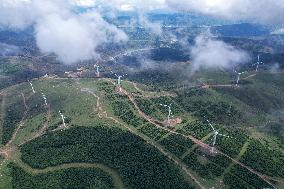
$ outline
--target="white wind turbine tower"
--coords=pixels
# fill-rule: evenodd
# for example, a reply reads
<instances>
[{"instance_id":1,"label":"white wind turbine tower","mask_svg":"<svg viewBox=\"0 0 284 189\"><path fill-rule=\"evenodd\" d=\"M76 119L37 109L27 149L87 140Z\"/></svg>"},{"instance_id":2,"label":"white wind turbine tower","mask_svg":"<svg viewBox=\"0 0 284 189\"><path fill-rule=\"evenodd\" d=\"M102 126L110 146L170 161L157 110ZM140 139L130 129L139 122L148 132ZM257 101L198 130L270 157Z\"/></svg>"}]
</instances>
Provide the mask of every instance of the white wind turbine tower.
<instances>
[{"instance_id":1,"label":"white wind turbine tower","mask_svg":"<svg viewBox=\"0 0 284 189\"><path fill-rule=\"evenodd\" d=\"M66 118L60 110L59 113L61 117L63 124L64 128L66 128L65 118L66 120Z\"/></svg>"},{"instance_id":2,"label":"white wind turbine tower","mask_svg":"<svg viewBox=\"0 0 284 189\"><path fill-rule=\"evenodd\" d=\"M241 75L245 73L246 72L237 72L235 69L235 74L236 72L237 76L236 86L240 85L239 84L240 79Z\"/></svg>"},{"instance_id":3,"label":"white wind turbine tower","mask_svg":"<svg viewBox=\"0 0 284 189\"><path fill-rule=\"evenodd\" d=\"M48 104L47 103L47 99L45 94L43 93L42 92L42 96L44 100L46 107Z\"/></svg>"},{"instance_id":4,"label":"white wind turbine tower","mask_svg":"<svg viewBox=\"0 0 284 189\"><path fill-rule=\"evenodd\" d=\"M170 118L172 117L173 119L173 116L171 108L172 104L168 105L160 104L160 106L164 106L164 107L168 108L168 114L167 118L168 126L170 126Z\"/></svg>"},{"instance_id":5,"label":"white wind turbine tower","mask_svg":"<svg viewBox=\"0 0 284 189\"><path fill-rule=\"evenodd\" d=\"M28 80L29 83L31 87L34 94L36 93L34 89L33 84Z\"/></svg>"},{"instance_id":6,"label":"white wind turbine tower","mask_svg":"<svg viewBox=\"0 0 284 189\"><path fill-rule=\"evenodd\" d=\"M255 72L259 72L258 71L260 64L264 64L264 63L260 61L260 55L258 55L258 61L254 64L252 65L255 66L256 66L256 68Z\"/></svg>"},{"instance_id":7,"label":"white wind turbine tower","mask_svg":"<svg viewBox=\"0 0 284 189\"><path fill-rule=\"evenodd\" d=\"M100 77L100 66L96 65L95 65L97 77Z\"/></svg>"},{"instance_id":8,"label":"white wind turbine tower","mask_svg":"<svg viewBox=\"0 0 284 189\"><path fill-rule=\"evenodd\" d=\"M229 138L233 138L231 137L226 135L220 134L218 130L216 130L213 126L209 121L210 120L206 120L211 127L214 133L213 140L212 148L211 149L212 154L214 151L215 143L216 145L217 136L221 136Z\"/></svg>"},{"instance_id":9,"label":"white wind turbine tower","mask_svg":"<svg viewBox=\"0 0 284 189\"><path fill-rule=\"evenodd\" d=\"M112 73L118 78L117 82L118 82L119 91L121 92L122 88L121 87L121 81L123 77L127 76L127 74L122 75L118 75L114 73L111 71L111 73Z\"/></svg>"}]
</instances>

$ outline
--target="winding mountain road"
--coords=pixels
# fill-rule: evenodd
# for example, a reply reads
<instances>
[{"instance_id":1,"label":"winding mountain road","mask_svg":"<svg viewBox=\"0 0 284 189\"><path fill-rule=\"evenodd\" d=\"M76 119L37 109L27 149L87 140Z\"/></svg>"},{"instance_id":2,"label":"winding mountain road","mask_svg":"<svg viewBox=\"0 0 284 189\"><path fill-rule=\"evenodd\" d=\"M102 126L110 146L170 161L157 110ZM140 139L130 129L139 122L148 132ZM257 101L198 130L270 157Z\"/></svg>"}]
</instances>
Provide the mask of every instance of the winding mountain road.
<instances>
[{"instance_id":1,"label":"winding mountain road","mask_svg":"<svg viewBox=\"0 0 284 189\"><path fill-rule=\"evenodd\" d=\"M189 139L199 146L208 150L212 149L211 148L211 146L198 139L197 139L190 135L185 135L172 130L164 127L158 124L151 118L141 111L138 105L135 101L131 94L126 91L127 90L122 89L122 93L124 93L133 104L135 108L141 116L149 122L156 126L157 128L162 129L173 134L179 135ZM272 182L269 180L274 180L268 176L265 175L258 172L247 166L235 159L217 149L215 149L215 153L221 154L222 155L226 157L236 164L237 164L246 169L252 173L258 176L264 181L268 184L276 188ZM106 80L110 82L114 85L116 85L116 83L109 79Z\"/></svg>"},{"instance_id":2,"label":"winding mountain road","mask_svg":"<svg viewBox=\"0 0 284 189\"><path fill-rule=\"evenodd\" d=\"M107 112L103 110L103 109L100 104L100 97L96 94L90 89L85 88L80 90L83 92L87 92L97 98L97 103L96 108L99 109L98 114L99 116L103 116L106 118L111 120L127 129L127 130L135 135L139 136L141 138L149 144L156 148L159 151L165 156L172 161L182 169L196 184L199 188L204 189L206 189L205 188L187 168L187 166L183 163L175 156L167 151L164 147L159 144L152 139L145 135L141 133L137 130L123 123L116 118L112 117L113 116L108 116Z\"/></svg>"}]
</instances>

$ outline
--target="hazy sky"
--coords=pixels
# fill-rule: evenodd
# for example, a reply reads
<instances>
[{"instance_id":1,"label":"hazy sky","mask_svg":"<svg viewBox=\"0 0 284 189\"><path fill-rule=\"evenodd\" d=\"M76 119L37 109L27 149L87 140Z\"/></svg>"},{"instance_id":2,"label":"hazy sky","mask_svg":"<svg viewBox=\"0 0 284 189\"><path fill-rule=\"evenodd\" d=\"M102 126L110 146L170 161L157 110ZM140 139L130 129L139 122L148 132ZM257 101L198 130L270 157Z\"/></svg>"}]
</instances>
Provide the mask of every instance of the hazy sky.
<instances>
[{"instance_id":1,"label":"hazy sky","mask_svg":"<svg viewBox=\"0 0 284 189\"><path fill-rule=\"evenodd\" d=\"M23 29L29 26L33 26L35 30L35 36L39 49L45 53L54 53L58 55L59 60L69 64L82 60L94 58L99 58L96 48L103 43L127 41L128 37L125 33L114 25L104 20L103 14L114 15L120 11L135 11L139 16L138 22L150 31L158 35L162 35L162 30L160 24L150 22L145 15L148 11L156 11L161 10L165 11L186 12L192 12L230 20L242 20L247 22L251 22L265 24L283 24L284 20L284 0L64 0L0 0L0 27L14 29ZM216 45L222 53L225 49L237 53L223 42L218 43L215 41L206 40L203 42L209 44L195 44L200 48L204 46L209 47ZM85 12L75 13L78 7L85 8ZM195 53L196 59L199 59L194 50L190 51ZM102 10L108 9L107 13Z\"/></svg>"}]
</instances>

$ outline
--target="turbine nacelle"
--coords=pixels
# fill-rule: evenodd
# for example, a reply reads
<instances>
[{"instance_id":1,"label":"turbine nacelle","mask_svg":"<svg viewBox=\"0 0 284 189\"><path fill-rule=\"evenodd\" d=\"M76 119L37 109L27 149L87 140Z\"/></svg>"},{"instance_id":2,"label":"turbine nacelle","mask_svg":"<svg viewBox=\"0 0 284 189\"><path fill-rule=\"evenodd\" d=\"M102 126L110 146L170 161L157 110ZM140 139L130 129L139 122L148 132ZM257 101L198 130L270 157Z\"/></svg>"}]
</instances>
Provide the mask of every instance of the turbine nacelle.
<instances>
[{"instance_id":1,"label":"turbine nacelle","mask_svg":"<svg viewBox=\"0 0 284 189\"><path fill-rule=\"evenodd\" d=\"M212 129L214 133L213 140L213 142L211 150L212 154L214 152L214 148L217 140L217 136L227 137L228 138L233 138L231 137L220 133L218 129L217 131L213 126L209 121L210 120L206 120Z\"/></svg>"},{"instance_id":2,"label":"turbine nacelle","mask_svg":"<svg viewBox=\"0 0 284 189\"><path fill-rule=\"evenodd\" d=\"M236 86L238 86L240 79L241 75L247 73L245 72L237 72L235 69L234 71L237 75Z\"/></svg>"},{"instance_id":3,"label":"turbine nacelle","mask_svg":"<svg viewBox=\"0 0 284 189\"><path fill-rule=\"evenodd\" d=\"M247 73L245 72L237 72L235 69L235 73L240 76L241 75Z\"/></svg>"}]
</instances>

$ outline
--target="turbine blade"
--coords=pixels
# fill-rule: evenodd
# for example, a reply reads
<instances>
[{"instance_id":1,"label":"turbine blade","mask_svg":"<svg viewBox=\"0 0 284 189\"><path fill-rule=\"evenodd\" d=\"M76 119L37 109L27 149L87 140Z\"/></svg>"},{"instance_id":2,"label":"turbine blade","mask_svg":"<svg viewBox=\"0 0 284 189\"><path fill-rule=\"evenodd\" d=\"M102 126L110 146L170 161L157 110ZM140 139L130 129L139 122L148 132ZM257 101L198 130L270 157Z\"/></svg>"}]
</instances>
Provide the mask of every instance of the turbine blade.
<instances>
[{"instance_id":1,"label":"turbine blade","mask_svg":"<svg viewBox=\"0 0 284 189\"><path fill-rule=\"evenodd\" d=\"M216 131L212 124L208 121L210 120L206 120L213 130L214 131Z\"/></svg>"},{"instance_id":2,"label":"turbine blade","mask_svg":"<svg viewBox=\"0 0 284 189\"><path fill-rule=\"evenodd\" d=\"M218 135L229 138L234 138L226 135L220 134L219 134Z\"/></svg>"}]
</instances>

